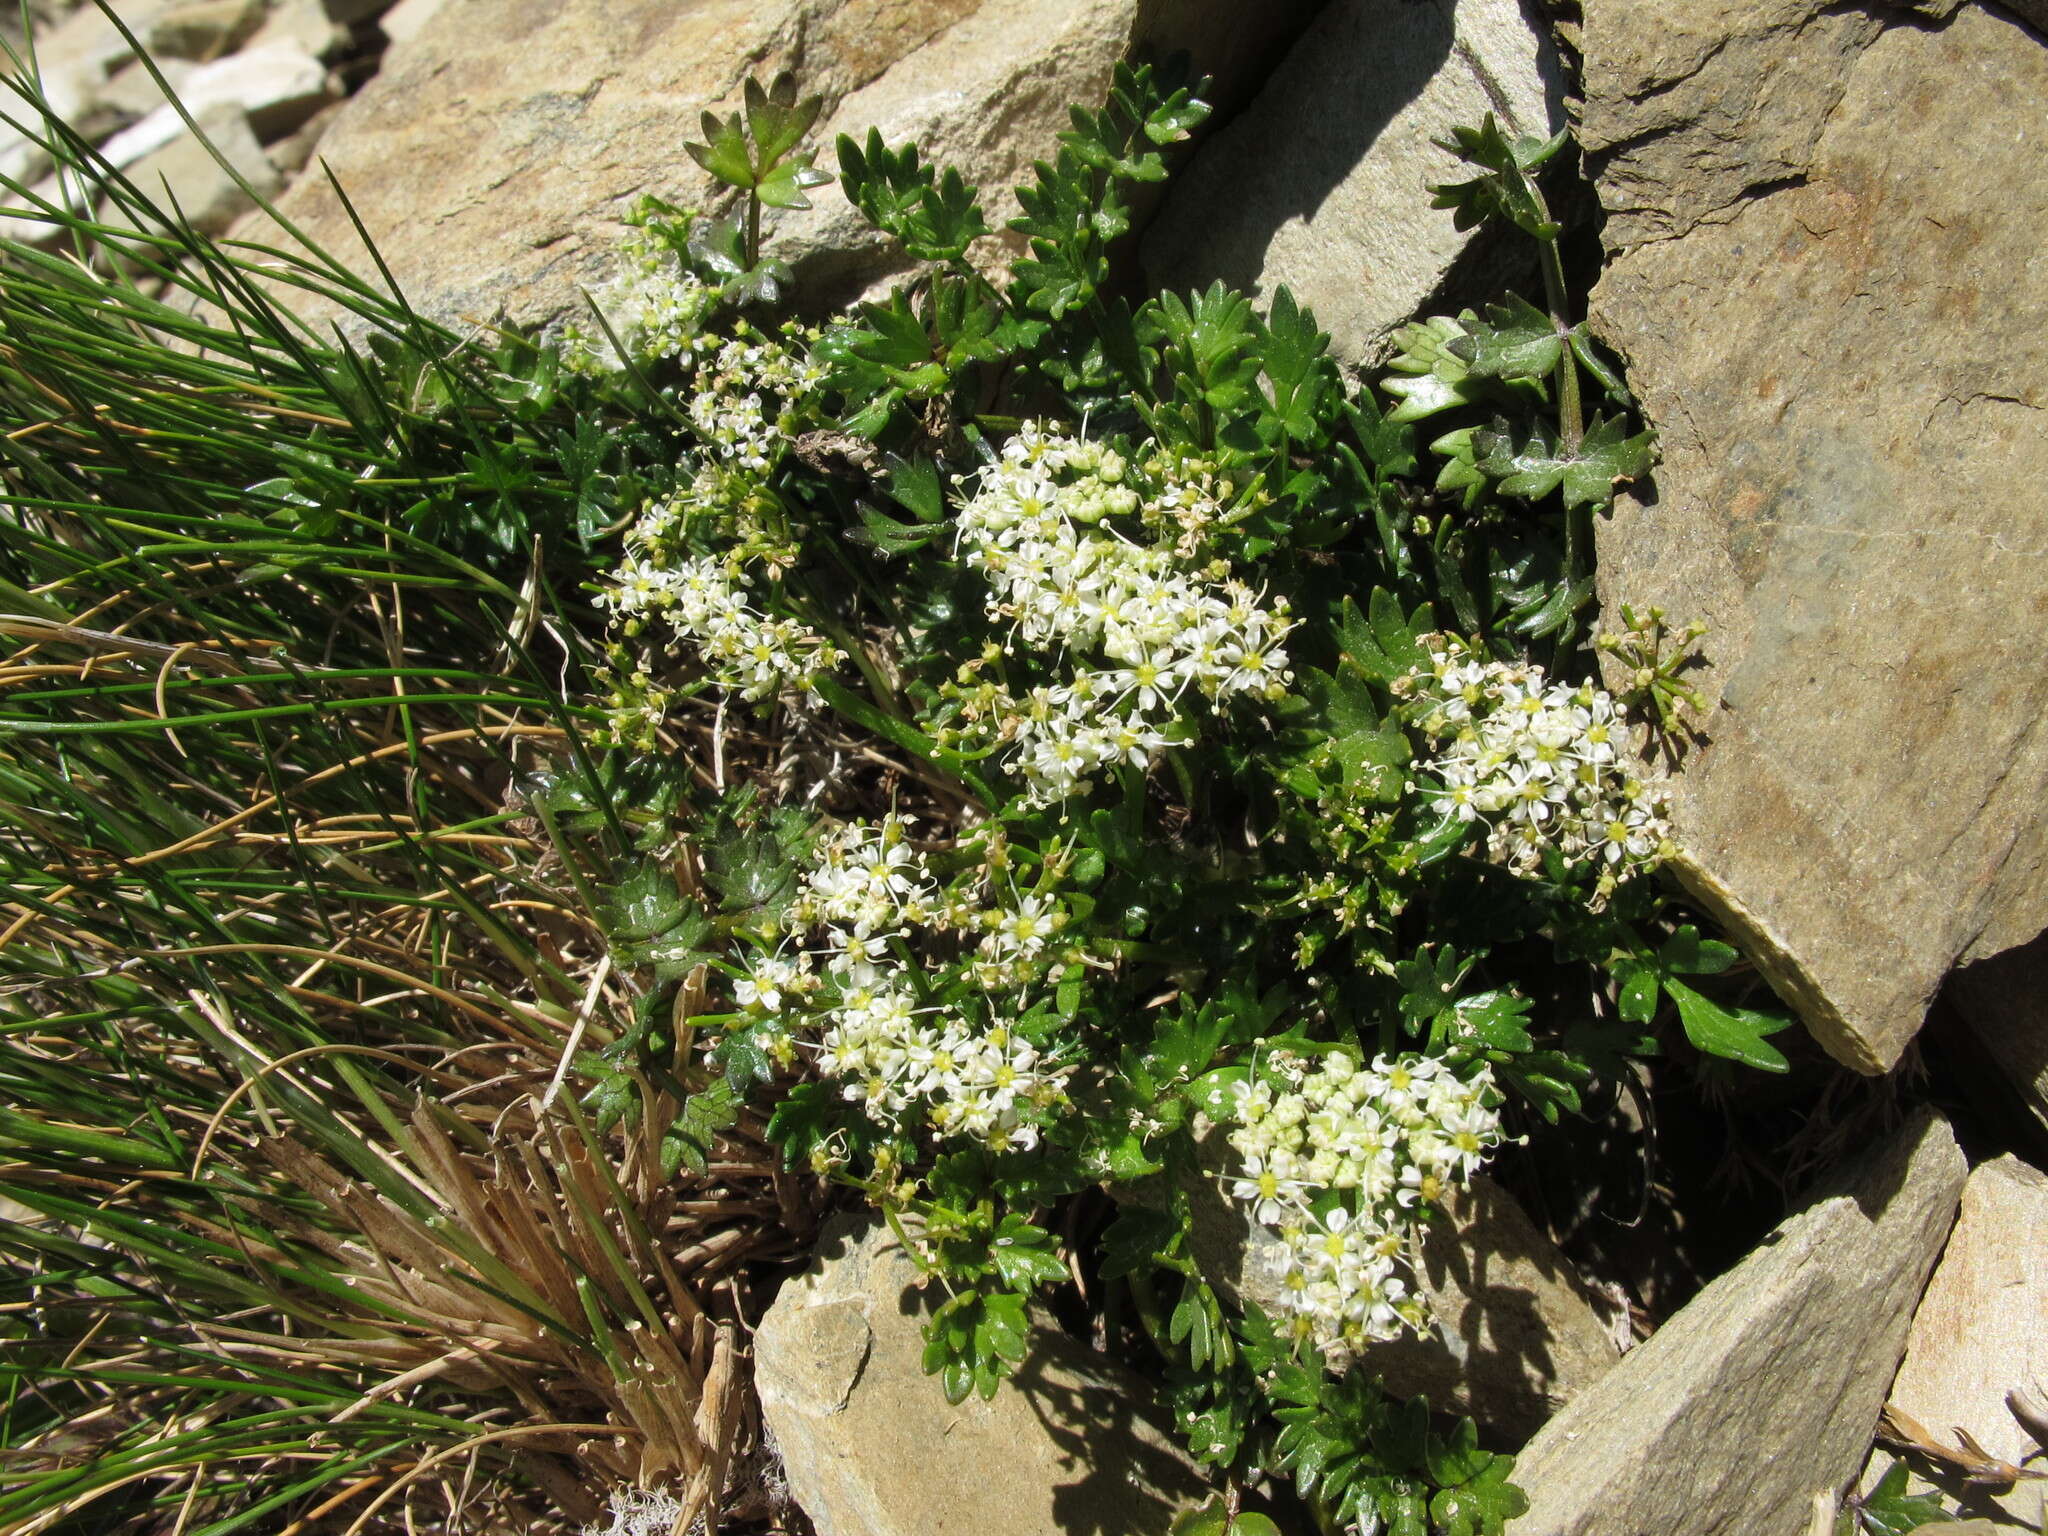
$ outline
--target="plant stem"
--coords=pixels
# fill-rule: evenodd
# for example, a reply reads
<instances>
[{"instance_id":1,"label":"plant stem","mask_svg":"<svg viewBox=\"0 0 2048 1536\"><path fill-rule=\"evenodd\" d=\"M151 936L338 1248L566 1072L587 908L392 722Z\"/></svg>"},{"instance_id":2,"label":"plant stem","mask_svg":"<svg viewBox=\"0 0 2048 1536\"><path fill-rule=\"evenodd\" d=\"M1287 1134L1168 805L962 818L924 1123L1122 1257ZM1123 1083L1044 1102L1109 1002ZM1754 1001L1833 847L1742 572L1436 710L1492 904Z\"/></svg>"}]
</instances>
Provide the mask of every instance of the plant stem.
<instances>
[{"instance_id":1,"label":"plant stem","mask_svg":"<svg viewBox=\"0 0 2048 1536\"><path fill-rule=\"evenodd\" d=\"M761 201L757 194L750 190L747 195L748 204L745 255L747 268L750 272L759 263L761 242Z\"/></svg>"},{"instance_id":2,"label":"plant stem","mask_svg":"<svg viewBox=\"0 0 2048 1536\"><path fill-rule=\"evenodd\" d=\"M1551 320L1564 342L1556 368L1562 447L1567 454L1575 453L1583 437L1583 416L1577 359L1568 340L1572 324L1557 237L1553 235L1539 239L1541 266ZM1542 213L1548 223L1547 206Z\"/></svg>"}]
</instances>

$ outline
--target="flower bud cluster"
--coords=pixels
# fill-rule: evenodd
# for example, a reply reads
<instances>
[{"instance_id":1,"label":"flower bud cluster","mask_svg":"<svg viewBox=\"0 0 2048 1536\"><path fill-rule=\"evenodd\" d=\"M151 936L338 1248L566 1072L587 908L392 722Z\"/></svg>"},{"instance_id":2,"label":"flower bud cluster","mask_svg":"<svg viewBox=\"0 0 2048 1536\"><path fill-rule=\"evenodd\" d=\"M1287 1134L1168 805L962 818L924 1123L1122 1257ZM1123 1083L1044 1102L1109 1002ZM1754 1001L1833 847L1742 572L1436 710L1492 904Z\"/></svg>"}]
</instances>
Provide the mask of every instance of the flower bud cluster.
<instances>
[{"instance_id":1,"label":"flower bud cluster","mask_svg":"<svg viewBox=\"0 0 2048 1536\"><path fill-rule=\"evenodd\" d=\"M843 1094L879 1125L900 1133L920 1123L941 1137L967 1137L999 1150L1035 1147L1043 1120L1066 1107L1069 1067L1052 1063L1036 1045L1002 1024L978 1025L955 1005L930 1001L938 977L915 964L915 953L980 931L979 949L966 964L969 975L1008 988L1030 978L1017 963L1022 955L1036 956L1065 920L1045 897L1027 896L1010 908L985 908L942 890L923 856L907 843L904 821L891 814L877 825L851 824L820 840L790 916L811 942L752 960L734 988L735 999L770 1052L792 1060L800 1041Z\"/></svg>"},{"instance_id":2,"label":"flower bud cluster","mask_svg":"<svg viewBox=\"0 0 2048 1536\"><path fill-rule=\"evenodd\" d=\"M1197 560L1190 529L1207 529L1220 505L1213 476L1191 485L1136 470L1111 447L1025 423L1005 446L1001 458L973 477L957 522L962 557L988 580L987 614L1009 625L1015 643L1059 661L1058 681L1017 694L990 680L954 688L963 733L1012 742L1015 766L1042 804L1072 795L1110 764L1146 765L1155 753L1191 735L1190 711L1217 708L1239 696L1268 701L1283 695L1292 676L1283 642L1293 626L1283 599L1266 604L1219 559Z\"/></svg>"},{"instance_id":3,"label":"flower bud cluster","mask_svg":"<svg viewBox=\"0 0 2048 1536\"><path fill-rule=\"evenodd\" d=\"M1297 1335L1326 1347L1394 1337L1403 1326L1421 1328L1428 1322L1424 1304L1401 1273L1420 1220L1450 1189L1463 1186L1501 1137L1495 1086L1485 1065L1463 1078L1438 1059L1379 1056L1367 1067L1333 1050L1312 1068L1299 1058L1282 1059L1289 1086L1279 1091L1262 1078L1235 1084L1229 1142L1242 1161L1228 1192L1280 1239L1275 1251L1281 1310Z\"/></svg>"},{"instance_id":4,"label":"flower bud cluster","mask_svg":"<svg viewBox=\"0 0 2048 1536\"><path fill-rule=\"evenodd\" d=\"M1626 773L1616 751L1627 730L1626 707L1590 683L1572 687L1550 683L1539 666L1493 661L1452 635L1423 637L1432 659L1396 684L1396 691L1422 708L1419 724L1442 748L1424 770L1442 786L1432 802L1436 813L1487 825L1489 857L1521 874L1538 873L1546 849L1555 849L1569 863L1600 868L1603 894L1628 873L1653 867L1670 853L1667 789Z\"/></svg>"}]
</instances>

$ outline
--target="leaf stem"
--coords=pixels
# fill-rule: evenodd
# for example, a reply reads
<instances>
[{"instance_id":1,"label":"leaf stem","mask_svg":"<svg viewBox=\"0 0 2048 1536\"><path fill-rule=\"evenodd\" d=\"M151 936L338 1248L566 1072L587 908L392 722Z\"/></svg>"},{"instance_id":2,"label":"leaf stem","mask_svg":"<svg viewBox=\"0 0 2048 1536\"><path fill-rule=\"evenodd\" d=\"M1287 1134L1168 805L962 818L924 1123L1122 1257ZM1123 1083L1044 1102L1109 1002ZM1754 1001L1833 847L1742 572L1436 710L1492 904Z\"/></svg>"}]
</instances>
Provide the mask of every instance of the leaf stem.
<instances>
[{"instance_id":1,"label":"leaf stem","mask_svg":"<svg viewBox=\"0 0 2048 1536\"><path fill-rule=\"evenodd\" d=\"M1563 343L1556 368L1562 445L1567 455L1577 452L1584 429L1578 363L1570 342L1572 323L1557 235L1539 236L1540 259L1550 317ZM1546 224L1550 222L1547 208L1530 177L1530 191L1537 200Z\"/></svg>"}]
</instances>

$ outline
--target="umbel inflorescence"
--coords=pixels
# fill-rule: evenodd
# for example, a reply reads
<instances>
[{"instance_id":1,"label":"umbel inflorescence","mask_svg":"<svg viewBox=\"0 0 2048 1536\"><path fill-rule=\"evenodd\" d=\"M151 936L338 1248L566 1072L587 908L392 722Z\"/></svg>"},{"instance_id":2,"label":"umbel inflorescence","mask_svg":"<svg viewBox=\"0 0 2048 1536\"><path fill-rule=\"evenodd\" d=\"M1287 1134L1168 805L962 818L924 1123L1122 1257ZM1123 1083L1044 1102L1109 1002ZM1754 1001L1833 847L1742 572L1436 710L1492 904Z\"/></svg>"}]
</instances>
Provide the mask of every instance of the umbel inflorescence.
<instances>
[{"instance_id":1,"label":"umbel inflorescence","mask_svg":"<svg viewBox=\"0 0 2048 1536\"><path fill-rule=\"evenodd\" d=\"M1267 1075L1234 1084L1228 1142L1241 1161L1228 1189L1250 1217L1279 1239L1262 1260L1278 1270L1278 1307L1293 1332L1325 1349L1385 1339L1428 1323L1426 1303L1406 1280L1421 1224L1450 1192L1463 1186L1501 1139L1497 1090L1484 1064L1460 1074L1437 1058L1381 1055L1366 1065L1339 1049L1314 1062L1287 1054L1270 1063L1282 1086Z\"/></svg>"},{"instance_id":2,"label":"umbel inflorescence","mask_svg":"<svg viewBox=\"0 0 2048 1536\"><path fill-rule=\"evenodd\" d=\"M1284 641L1293 626L1284 597L1263 601L1214 550L1215 536L1226 524L1239 488L1199 460L1153 449L1135 462L1110 447L1027 420L991 464L961 484L968 493L956 523L961 556L988 581L987 615L1009 634L997 652L968 665L948 690L954 734L967 741L1002 745L1035 799L1046 804L1072 797L1116 765L1139 769L1195 732L1191 718L1223 710L1235 698L1266 702L1284 695L1291 676ZM1007 661L1026 658L1039 664L1014 679Z\"/></svg>"},{"instance_id":3,"label":"umbel inflorescence","mask_svg":"<svg viewBox=\"0 0 2048 1536\"><path fill-rule=\"evenodd\" d=\"M1624 876L1654 867L1671 851L1667 788L1629 772L1621 755L1627 731L1626 706L1590 683L1568 686L1551 682L1539 666L1491 659L1453 635L1423 636L1431 661L1394 683L1395 693L1416 701L1419 726L1439 747L1421 775L1434 786L1433 809L1440 814L1486 825L1488 856L1521 874L1539 873L1549 850L1569 864L1590 864L1599 871L1594 897L1602 900Z\"/></svg>"},{"instance_id":4,"label":"umbel inflorescence","mask_svg":"<svg viewBox=\"0 0 2048 1536\"><path fill-rule=\"evenodd\" d=\"M1003 890L971 856L955 856L964 873L943 890L924 855L911 845L906 820L892 814L876 824L850 823L819 839L790 914L790 932L782 944L747 957L733 991L755 1043L786 1067L803 1055L880 1129L891 1134L969 1140L997 1150L1027 1149L1037 1144L1043 1121L1066 1108L1071 1062L1058 1062L1015 1025L1054 956L1067 916L1050 892Z\"/></svg>"},{"instance_id":5,"label":"umbel inflorescence","mask_svg":"<svg viewBox=\"0 0 2048 1536\"><path fill-rule=\"evenodd\" d=\"M689 417L699 452L693 471L681 488L649 502L625 534L625 555L600 598L626 640L641 640L649 629L692 647L715 684L751 702L808 691L813 680L838 668L845 658L838 646L788 611L777 590L781 573L798 558L799 548L768 485L823 384L823 367L800 351L805 334L793 327L771 337L740 321L731 337L695 333L695 310L680 304L668 325L692 327L687 336L660 329L656 356L676 358L690 369ZM659 727L673 696L644 667L626 665L612 723L615 738L645 745ZM630 334L645 342L645 325L634 325Z\"/></svg>"}]
</instances>

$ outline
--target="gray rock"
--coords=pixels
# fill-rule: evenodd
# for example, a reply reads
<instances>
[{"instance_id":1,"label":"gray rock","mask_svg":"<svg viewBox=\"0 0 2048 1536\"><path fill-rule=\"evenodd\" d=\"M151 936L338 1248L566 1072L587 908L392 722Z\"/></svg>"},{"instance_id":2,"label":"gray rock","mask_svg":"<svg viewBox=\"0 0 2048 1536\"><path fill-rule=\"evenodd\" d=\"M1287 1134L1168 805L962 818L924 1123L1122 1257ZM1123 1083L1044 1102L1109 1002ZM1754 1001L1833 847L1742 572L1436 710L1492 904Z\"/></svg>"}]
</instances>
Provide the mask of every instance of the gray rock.
<instances>
[{"instance_id":1,"label":"gray rock","mask_svg":"<svg viewBox=\"0 0 2048 1536\"><path fill-rule=\"evenodd\" d=\"M2043 1131L2048 1133L2048 933L2031 942L1956 969L1943 992L1988 1059L1982 1069L2002 1076L2021 1104Z\"/></svg>"},{"instance_id":2,"label":"gray rock","mask_svg":"<svg viewBox=\"0 0 2048 1536\"><path fill-rule=\"evenodd\" d=\"M797 68L804 90L824 94L830 107L978 7L973 0L712 0L679 7L670 0L446 0L349 104L321 148L412 302L441 319L501 316L541 325L583 312L581 293L607 278L622 215L643 192L688 205L705 203L713 189L680 147L697 134L700 111L737 107L743 78ZM362 258L349 216L322 177L301 177L279 206L287 217L343 260ZM237 234L274 243L282 232L258 218ZM314 301L280 293L314 319L332 317Z\"/></svg>"},{"instance_id":3,"label":"gray rock","mask_svg":"<svg viewBox=\"0 0 2048 1536\"><path fill-rule=\"evenodd\" d=\"M442 8L447 0L400 0L380 17L378 24L392 48L407 43L421 31L434 14Z\"/></svg>"},{"instance_id":4,"label":"gray rock","mask_svg":"<svg viewBox=\"0 0 2048 1536\"><path fill-rule=\"evenodd\" d=\"M350 46L351 29L332 20L320 0L281 0L247 42L250 49L282 44L293 46L323 62L331 62Z\"/></svg>"},{"instance_id":5,"label":"gray rock","mask_svg":"<svg viewBox=\"0 0 2048 1536\"><path fill-rule=\"evenodd\" d=\"M1339 0L1326 7L1248 109L1204 147L1174 184L1143 245L1145 267L1155 283L1177 289L1203 288L1216 278L1267 297L1282 283L1313 308L1339 356L1362 360L1429 298L1468 243L1447 211L1430 209L1427 184L1460 178L1457 160L1431 141L1492 111L1512 131L1548 134L1563 125L1560 77L1554 52L1517 0Z\"/></svg>"},{"instance_id":6,"label":"gray rock","mask_svg":"<svg viewBox=\"0 0 2048 1536\"><path fill-rule=\"evenodd\" d=\"M1443 1219L1426 1230L1417 1281L1437 1323L1429 1337L1405 1337L1368 1346L1360 1357L1399 1396L1428 1395L1433 1404L1458 1409L1505 1437L1524 1440L1578 1395L1605 1377L1622 1358L1614 1333L1569 1263L1506 1191L1480 1175L1468 1190L1447 1202Z\"/></svg>"},{"instance_id":7,"label":"gray rock","mask_svg":"<svg viewBox=\"0 0 2048 1536\"><path fill-rule=\"evenodd\" d=\"M97 3L79 6L51 28L37 30L36 55L44 74L79 67L93 80L101 80L135 57L135 48ZM146 40L152 21L177 0L114 0L109 8L134 37Z\"/></svg>"},{"instance_id":8,"label":"gray rock","mask_svg":"<svg viewBox=\"0 0 2048 1536\"><path fill-rule=\"evenodd\" d=\"M1967 5L1940 19L1816 0L1586 0L1585 135L1615 254L1591 302L1594 325L1619 351L1664 452L1654 498L1626 495L1597 533L1602 604L1661 605L1679 620L1706 620L1707 743L1689 757L1675 791L1681 879L1732 927L1833 1056L1866 1073L1895 1063L1952 962L1993 956L2048 927L2048 678L2037 644L2048 603L2048 190L2033 137L2048 88L2048 47L1999 9Z\"/></svg>"},{"instance_id":9,"label":"gray rock","mask_svg":"<svg viewBox=\"0 0 2048 1536\"><path fill-rule=\"evenodd\" d=\"M266 146L267 153L287 181L299 174L310 164L326 134L346 103L336 102L323 109L291 135Z\"/></svg>"},{"instance_id":10,"label":"gray rock","mask_svg":"<svg viewBox=\"0 0 2048 1536\"><path fill-rule=\"evenodd\" d=\"M184 0L153 19L146 38L152 56L202 61L215 60L249 40L265 18L268 0Z\"/></svg>"},{"instance_id":11,"label":"gray rock","mask_svg":"<svg viewBox=\"0 0 2048 1536\"><path fill-rule=\"evenodd\" d=\"M843 132L863 142L872 127L890 144L915 143L927 162L952 166L981 188L990 224L1000 235L974 253L985 266L997 266L1023 253L1023 237L1006 229L1021 210L1012 188L1031 179L1033 163L1054 154L1073 105L1094 105L1105 96L1120 57L1188 55L1196 72L1211 77L1207 99L1225 112L1254 89L1249 62L1270 56L1301 32L1315 10L1314 0L1286 0L1249 9L1230 0L1181 0L1148 6L1125 0L984 0L980 7L843 101L817 134L820 145L832 145ZM778 220L777 249L790 261L810 300L851 298L859 288L909 269L907 260L869 226L835 183L813 193L814 209Z\"/></svg>"},{"instance_id":12,"label":"gray rock","mask_svg":"<svg viewBox=\"0 0 2048 1536\"><path fill-rule=\"evenodd\" d=\"M260 142L270 142L294 131L337 95L323 64L302 50L282 43L259 49L251 48L192 70L179 91L183 106L196 120L218 106L242 110ZM100 146L102 154L118 167L128 166L185 134L184 118L169 104L156 109Z\"/></svg>"},{"instance_id":13,"label":"gray rock","mask_svg":"<svg viewBox=\"0 0 2048 1536\"><path fill-rule=\"evenodd\" d=\"M122 121L119 111L101 104L102 81L96 70L82 64L45 63L40 72L40 95L54 114L91 138ZM54 160L44 145L49 130L40 111L29 98L4 82L0 82L0 111L20 127L0 121L0 174L26 185L50 172Z\"/></svg>"},{"instance_id":14,"label":"gray rock","mask_svg":"<svg viewBox=\"0 0 2048 1536\"><path fill-rule=\"evenodd\" d=\"M281 189L281 177L264 152L242 109L229 105L215 105L198 118L199 127L227 166L195 135L189 132L131 165L126 174L138 191L168 213L175 207L193 227L203 233L218 235L255 204L253 196L272 197Z\"/></svg>"},{"instance_id":15,"label":"gray rock","mask_svg":"<svg viewBox=\"0 0 2048 1536\"><path fill-rule=\"evenodd\" d=\"M322 63L307 50L287 41L249 47L195 70L187 85L184 98L193 110L218 100L243 107L258 138L266 144L295 131L316 113L341 95Z\"/></svg>"},{"instance_id":16,"label":"gray rock","mask_svg":"<svg viewBox=\"0 0 2048 1536\"><path fill-rule=\"evenodd\" d=\"M1806 1529L1812 1495L1844 1486L1862 1461L1903 1348L1911 1310L1953 1220L1967 1168L1946 1123L1925 1112L1866 1160L1818 1192L1736 1268L1718 1279L1541 1430L1519 1457L1514 1478L1530 1497L1530 1510L1514 1527L1515 1536L1662 1536L1681 1531L1727 1536L1797 1536Z\"/></svg>"},{"instance_id":17,"label":"gray rock","mask_svg":"<svg viewBox=\"0 0 2048 1536\"><path fill-rule=\"evenodd\" d=\"M2048 1175L2010 1155L1976 1167L1964 1187L1958 1221L1912 1322L1905 1358L1892 1387L1888 1405L1911 1416L1941 1441L1954 1445L1954 1431L1963 1431L1991 1455L2016 1465L2036 1446L2005 1405L2005 1394L2048 1382ZM1985 1489L2006 1514L2038 1530L2043 1520L2043 1481L2021 1480L2004 1491Z\"/></svg>"},{"instance_id":18,"label":"gray rock","mask_svg":"<svg viewBox=\"0 0 2048 1536\"><path fill-rule=\"evenodd\" d=\"M642 192L688 206L711 206L721 195L679 151L704 109L731 110L744 78L793 67L804 90L824 96L827 116L812 141L830 170L833 134L878 124L984 180L998 222L1010 208L1005 187L1054 150L1069 105L1099 99L1116 59L1135 46L1257 56L1274 30L1300 26L1314 0L1291 0L1250 10L1234 0L720 0L680 7L663 0L444 0L351 104L321 147L411 298L443 319L496 315L540 325L583 313L582 293L608 276L623 214ZM801 268L806 304L833 304L891 267L881 244L858 230L837 187L818 188L812 213L775 215L775 251ZM289 192L281 211L336 253L359 248L345 212L321 178L305 178ZM251 226L251 238L275 239L275 229Z\"/></svg>"},{"instance_id":19,"label":"gray rock","mask_svg":"<svg viewBox=\"0 0 2048 1536\"><path fill-rule=\"evenodd\" d=\"M921 1365L923 1304L918 1270L878 1217L828 1223L812 1268L785 1284L755 1334L755 1377L765 1421L782 1458L791 1492L822 1536L1037 1536L1096 1530L1132 1536L1164 1532L1177 1509L1204 1496L1206 1485L1173 1440L1166 1416L1149 1384L1050 1328L1036 1330L1021 1373L987 1402L974 1397L952 1407Z\"/></svg>"},{"instance_id":20,"label":"gray rock","mask_svg":"<svg viewBox=\"0 0 2048 1536\"><path fill-rule=\"evenodd\" d=\"M139 60L119 68L97 92L102 103L118 111L126 123L139 119L163 106L168 99L156 79ZM182 93L196 67L183 59L164 58L155 61L159 72L174 92Z\"/></svg>"}]
</instances>

